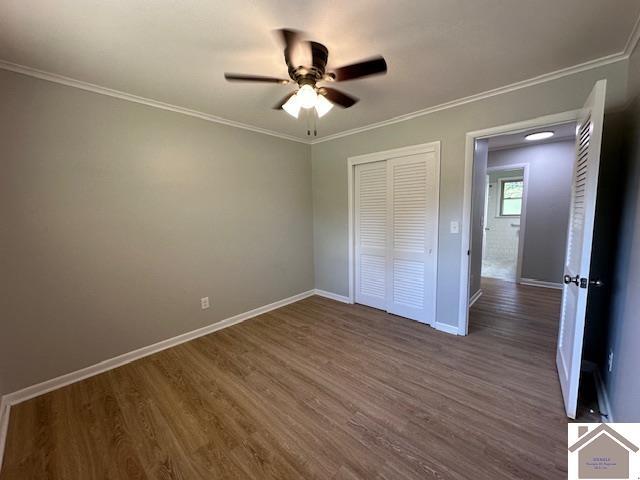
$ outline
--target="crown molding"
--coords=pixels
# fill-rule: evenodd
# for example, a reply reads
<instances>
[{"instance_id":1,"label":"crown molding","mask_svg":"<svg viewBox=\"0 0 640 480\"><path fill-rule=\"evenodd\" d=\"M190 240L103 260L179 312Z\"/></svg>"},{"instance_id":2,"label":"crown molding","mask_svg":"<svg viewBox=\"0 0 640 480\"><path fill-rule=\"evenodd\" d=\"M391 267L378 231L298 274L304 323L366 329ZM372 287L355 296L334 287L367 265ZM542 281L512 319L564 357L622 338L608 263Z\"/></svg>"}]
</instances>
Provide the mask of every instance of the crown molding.
<instances>
[{"instance_id":1,"label":"crown molding","mask_svg":"<svg viewBox=\"0 0 640 480\"><path fill-rule=\"evenodd\" d=\"M638 17L623 51L569 67L561 69L507 85L454 100L371 124L347 130L313 140L309 140L230 120L206 113L104 87L75 79L6 61L0 59L0 69L6 70L120 99L186 115L216 123L239 128L304 144L312 145L399 123L433 113L467 104L561 78L578 73L628 59L637 46L640 40L640 17Z\"/></svg>"},{"instance_id":2,"label":"crown molding","mask_svg":"<svg viewBox=\"0 0 640 480\"><path fill-rule=\"evenodd\" d=\"M507 85L483 92L437 105L382 121L348 130L310 141L312 145L348 136L402 122L433 113L507 93L561 78L595 68L625 60L629 57L624 51L569 67L544 74L525 80Z\"/></svg>"},{"instance_id":3,"label":"crown molding","mask_svg":"<svg viewBox=\"0 0 640 480\"><path fill-rule=\"evenodd\" d=\"M101 86L33 68L1 60L0 61L0 69L6 70L83 90L161 109L197 118L211 122L225 125L305 144L310 144L308 140L258 127L230 120L210 114L139 96Z\"/></svg>"},{"instance_id":4,"label":"crown molding","mask_svg":"<svg viewBox=\"0 0 640 480\"><path fill-rule=\"evenodd\" d=\"M636 48L640 39L640 15L635 23L630 35L628 39L623 52L626 57L631 56Z\"/></svg>"}]
</instances>

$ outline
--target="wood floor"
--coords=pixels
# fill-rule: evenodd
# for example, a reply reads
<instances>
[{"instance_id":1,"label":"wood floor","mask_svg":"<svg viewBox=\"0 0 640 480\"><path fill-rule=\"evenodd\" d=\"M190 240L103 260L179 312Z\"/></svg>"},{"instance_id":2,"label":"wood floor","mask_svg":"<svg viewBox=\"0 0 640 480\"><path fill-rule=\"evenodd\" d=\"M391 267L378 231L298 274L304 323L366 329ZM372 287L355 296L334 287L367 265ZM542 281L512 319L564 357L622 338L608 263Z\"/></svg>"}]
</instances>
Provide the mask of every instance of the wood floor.
<instances>
[{"instance_id":1,"label":"wood floor","mask_svg":"<svg viewBox=\"0 0 640 480\"><path fill-rule=\"evenodd\" d=\"M304 479L566 479L566 448L567 428L554 362L560 292L487 280L482 283L485 293L472 309L469 337L458 337L363 306L344 305L324 298L313 297L15 406L11 412L5 460L0 479Z\"/></svg>"}]
</instances>

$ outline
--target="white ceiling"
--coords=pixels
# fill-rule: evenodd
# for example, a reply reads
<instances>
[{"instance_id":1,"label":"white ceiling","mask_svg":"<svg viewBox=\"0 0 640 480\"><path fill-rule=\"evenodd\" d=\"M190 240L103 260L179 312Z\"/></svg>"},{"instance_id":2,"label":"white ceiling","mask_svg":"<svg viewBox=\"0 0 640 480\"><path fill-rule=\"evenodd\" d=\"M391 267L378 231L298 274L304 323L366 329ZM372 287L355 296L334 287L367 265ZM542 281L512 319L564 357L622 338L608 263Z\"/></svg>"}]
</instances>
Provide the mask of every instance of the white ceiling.
<instances>
[{"instance_id":1,"label":"white ceiling","mask_svg":"<svg viewBox=\"0 0 640 480\"><path fill-rule=\"evenodd\" d=\"M537 128L513 134L506 134L488 138L488 150L494 150L524 146L528 146L536 144L551 143L568 139L575 138L576 130L576 122L542 128ZM532 133L540 132L543 131L550 131L554 132L554 136L548 139L539 141L529 141L525 140L526 136Z\"/></svg>"},{"instance_id":2,"label":"white ceiling","mask_svg":"<svg viewBox=\"0 0 640 480\"><path fill-rule=\"evenodd\" d=\"M319 136L346 131L622 51L640 13L640 0L393 0L328 0L313 2L294 0L26 0L3 0L0 4L0 59L11 62L289 135L305 138L305 124L271 108L292 86L226 83L223 78L224 71L286 76L281 49L271 31L283 27L305 30L310 38L324 43L330 49L329 66L335 67L380 53L388 60L389 74L340 84L341 89L362 99L360 103L348 110L333 109L319 124Z\"/></svg>"}]
</instances>

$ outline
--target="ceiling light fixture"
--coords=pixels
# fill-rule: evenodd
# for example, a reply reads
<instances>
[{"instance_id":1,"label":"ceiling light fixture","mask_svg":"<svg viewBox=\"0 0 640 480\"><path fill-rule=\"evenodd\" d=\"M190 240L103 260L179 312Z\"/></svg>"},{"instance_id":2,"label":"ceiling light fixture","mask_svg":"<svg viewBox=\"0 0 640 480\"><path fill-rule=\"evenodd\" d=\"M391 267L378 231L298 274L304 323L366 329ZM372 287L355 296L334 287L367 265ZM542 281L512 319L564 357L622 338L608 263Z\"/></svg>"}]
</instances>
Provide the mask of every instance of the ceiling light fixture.
<instances>
[{"instance_id":1,"label":"ceiling light fixture","mask_svg":"<svg viewBox=\"0 0 640 480\"><path fill-rule=\"evenodd\" d=\"M282 105L282 109L295 118L298 118L301 107L300 99L297 94L293 94L287 102Z\"/></svg>"},{"instance_id":2,"label":"ceiling light fixture","mask_svg":"<svg viewBox=\"0 0 640 480\"><path fill-rule=\"evenodd\" d=\"M295 118L299 118L301 109L305 109L307 113L303 114L307 123L307 135L317 136L316 121L328 113L336 105L342 108L350 108L358 102L358 98L324 84L325 81L330 83L348 81L386 73L388 68L385 59L380 55L331 70L327 69L329 52L326 46L318 42L304 40L301 32L289 29L278 29L284 48L284 58L289 78L281 78L270 76L233 73L224 73L226 80L236 82L255 82L285 85L294 84L298 87L298 91L290 92L273 107L276 111L282 109ZM309 65L299 65L294 59L292 53L302 51L310 51Z\"/></svg>"},{"instance_id":3,"label":"ceiling light fixture","mask_svg":"<svg viewBox=\"0 0 640 480\"><path fill-rule=\"evenodd\" d=\"M542 140L550 138L554 136L554 132L552 131L541 131L543 132L538 132L530 134L525 136L525 140L529 141L533 141Z\"/></svg>"},{"instance_id":4,"label":"ceiling light fixture","mask_svg":"<svg viewBox=\"0 0 640 480\"><path fill-rule=\"evenodd\" d=\"M317 113L319 118L321 118L333 108L333 104L322 95L318 95L315 107Z\"/></svg>"},{"instance_id":5,"label":"ceiling light fixture","mask_svg":"<svg viewBox=\"0 0 640 480\"><path fill-rule=\"evenodd\" d=\"M323 95L318 94L316 90L310 85L304 85L282 105L282 109L295 118L298 118L302 108L307 109L315 108L319 119L321 118L333 108L333 103L331 102Z\"/></svg>"},{"instance_id":6,"label":"ceiling light fixture","mask_svg":"<svg viewBox=\"0 0 640 480\"><path fill-rule=\"evenodd\" d=\"M300 88L296 94L299 100L301 107L306 109L314 107L316 104L318 96L314 88L310 84L305 84Z\"/></svg>"}]
</instances>

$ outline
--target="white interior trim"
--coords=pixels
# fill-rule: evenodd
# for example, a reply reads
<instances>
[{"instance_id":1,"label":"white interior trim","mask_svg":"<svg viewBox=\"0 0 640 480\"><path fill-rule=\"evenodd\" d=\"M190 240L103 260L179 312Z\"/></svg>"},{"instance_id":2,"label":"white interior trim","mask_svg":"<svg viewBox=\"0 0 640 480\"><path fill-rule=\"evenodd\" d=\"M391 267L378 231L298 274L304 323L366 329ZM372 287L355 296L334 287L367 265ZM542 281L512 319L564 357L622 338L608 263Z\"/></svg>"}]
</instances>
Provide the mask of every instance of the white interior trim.
<instances>
[{"instance_id":1,"label":"white interior trim","mask_svg":"<svg viewBox=\"0 0 640 480\"><path fill-rule=\"evenodd\" d=\"M600 374L600 371L597 364L592 361L583 359L581 363L581 370L591 375L593 379L596 388L598 407L600 413L608 416L601 415L602 423L614 423L613 415L611 411L611 407L605 385Z\"/></svg>"},{"instance_id":2,"label":"white interior trim","mask_svg":"<svg viewBox=\"0 0 640 480\"><path fill-rule=\"evenodd\" d=\"M0 69L6 70L57 83L128 101L175 112L213 122L257 132L305 144L316 144L409 120L418 117L481 100L502 94L525 88L617 62L627 60L637 45L640 38L640 16L624 51L558 70L483 92L454 100L382 121L312 140L301 138L230 120L210 114L123 92L26 66L6 61L0 59Z\"/></svg>"},{"instance_id":3,"label":"white interior trim","mask_svg":"<svg viewBox=\"0 0 640 480\"><path fill-rule=\"evenodd\" d=\"M605 423L614 423L615 421L611 407L608 394L604 383L599 370L597 364L593 370L594 379L595 383L599 409L600 413L604 413L608 416L601 416L602 422Z\"/></svg>"},{"instance_id":4,"label":"white interior trim","mask_svg":"<svg viewBox=\"0 0 640 480\"><path fill-rule=\"evenodd\" d=\"M57 377L3 396L2 400L11 406L43 394L118 367L147 356L231 326L257 316L309 297L315 294L315 290L310 290L234 316L205 327L200 328L156 343L115 357L85 368Z\"/></svg>"},{"instance_id":5,"label":"white interior trim","mask_svg":"<svg viewBox=\"0 0 640 480\"><path fill-rule=\"evenodd\" d=\"M234 316L205 327L200 328L112 358L91 366L48 380L0 397L0 468L1 468L8 427L11 406L63 387L121 366L144 357L240 323L246 320L312 296L317 295L329 298L344 303L350 303L348 297L317 289L313 289Z\"/></svg>"},{"instance_id":6,"label":"white interior trim","mask_svg":"<svg viewBox=\"0 0 640 480\"><path fill-rule=\"evenodd\" d=\"M469 308L471 308L482 295L484 290L480 289L470 298L469 303Z\"/></svg>"},{"instance_id":7,"label":"white interior trim","mask_svg":"<svg viewBox=\"0 0 640 480\"><path fill-rule=\"evenodd\" d=\"M529 278L520 278L518 283L525 285L540 287L562 290L563 287L561 283L543 281Z\"/></svg>"},{"instance_id":8,"label":"white interior trim","mask_svg":"<svg viewBox=\"0 0 640 480\"><path fill-rule=\"evenodd\" d=\"M349 297L345 296L319 289L315 289L313 294L323 297L331 299L340 302L349 304L353 302L351 302Z\"/></svg>"},{"instance_id":9,"label":"white interior trim","mask_svg":"<svg viewBox=\"0 0 640 480\"><path fill-rule=\"evenodd\" d=\"M356 165L387 160L394 158L425 153L435 152L438 158L436 166L436 172L437 180L436 184L438 201L438 211L436 215L436 224L439 223L440 195L439 197L440 179L440 141L436 141L427 143L409 146L350 157L348 159L348 170L347 174L348 182L348 274L349 290L348 303L355 303L355 235L354 231L355 219L355 211L354 194L355 186L354 182L355 178L354 170ZM436 288L436 299L434 306L433 319L437 318L437 297L438 247L438 239L434 246L436 262L433 281ZM436 327L436 321L432 326Z\"/></svg>"},{"instance_id":10,"label":"white interior trim","mask_svg":"<svg viewBox=\"0 0 640 480\"><path fill-rule=\"evenodd\" d=\"M199 111L178 106L112 89L105 87L56 74L9 62L0 59L0 69L6 70L60 84L127 101L174 112L212 122L255 132L305 144L310 144L308 140L258 127L227 119Z\"/></svg>"},{"instance_id":11,"label":"white interior trim","mask_svg":"<svg viewBox=\"0 0 640 480\"><path fill-rule=\"evenodd\" d=\"M432 325L435 329L446 333L454 335L458 335L459 333L458 327L446 324L439 322L434 322Z\"/></svg>"},{"instance_id":12,"label":"white interior trim","mask_svg":"<svg viewBox=\"0 0 640 480\"><path fill-rule=\"evenodd\" d=\"M614 54L573 66L558 70L521 81L469 96L457 99L410 113L402 115L386 120L315 139L310 141L312 145L363 132L402 122L433 113L507 93L568 76L588 70L628 59L629 55L624 52Z\"/></svg>"},{"instance_id":13,"label":"white interior trim","mask_svg":"<svg viewBox=\"0 0 640 480\"><path fill-rule=\"evenodd\" d=\"M546 127L570 122L577 121L580 109L566 112L539 117L532 119L470 132L466 135L463 202L460 257L461 259L460 272L458 326L460 335L468 335L468 320L470 279L469 274L470 246L471 224L471 205L474 147L475 140L508 133L519 133L533 128Z\"/></svg>"},{"instance_id":14,"label":"white interior trim","mask_svg":"<svg viewBox=\"0 0 640 480\"><path fill-rule=\"evenodd\" d=\"M630 35L625 46L623 53L627 58L631 56L636 48L639 42L640 38L640 15L635 23Z\"/></svg>"},{"instance_id":15,"label":"white interior trim","mask_svg":"<svg viewBox=\"0 0 640 480\"><path fill-rule=\"evenodd\" d=\"M2 464L4 451L8 429L9 418L10 414L10 406L6 400L4 396L0 400L0 469L2 468Z\"/></svg>"}]
</instances>

